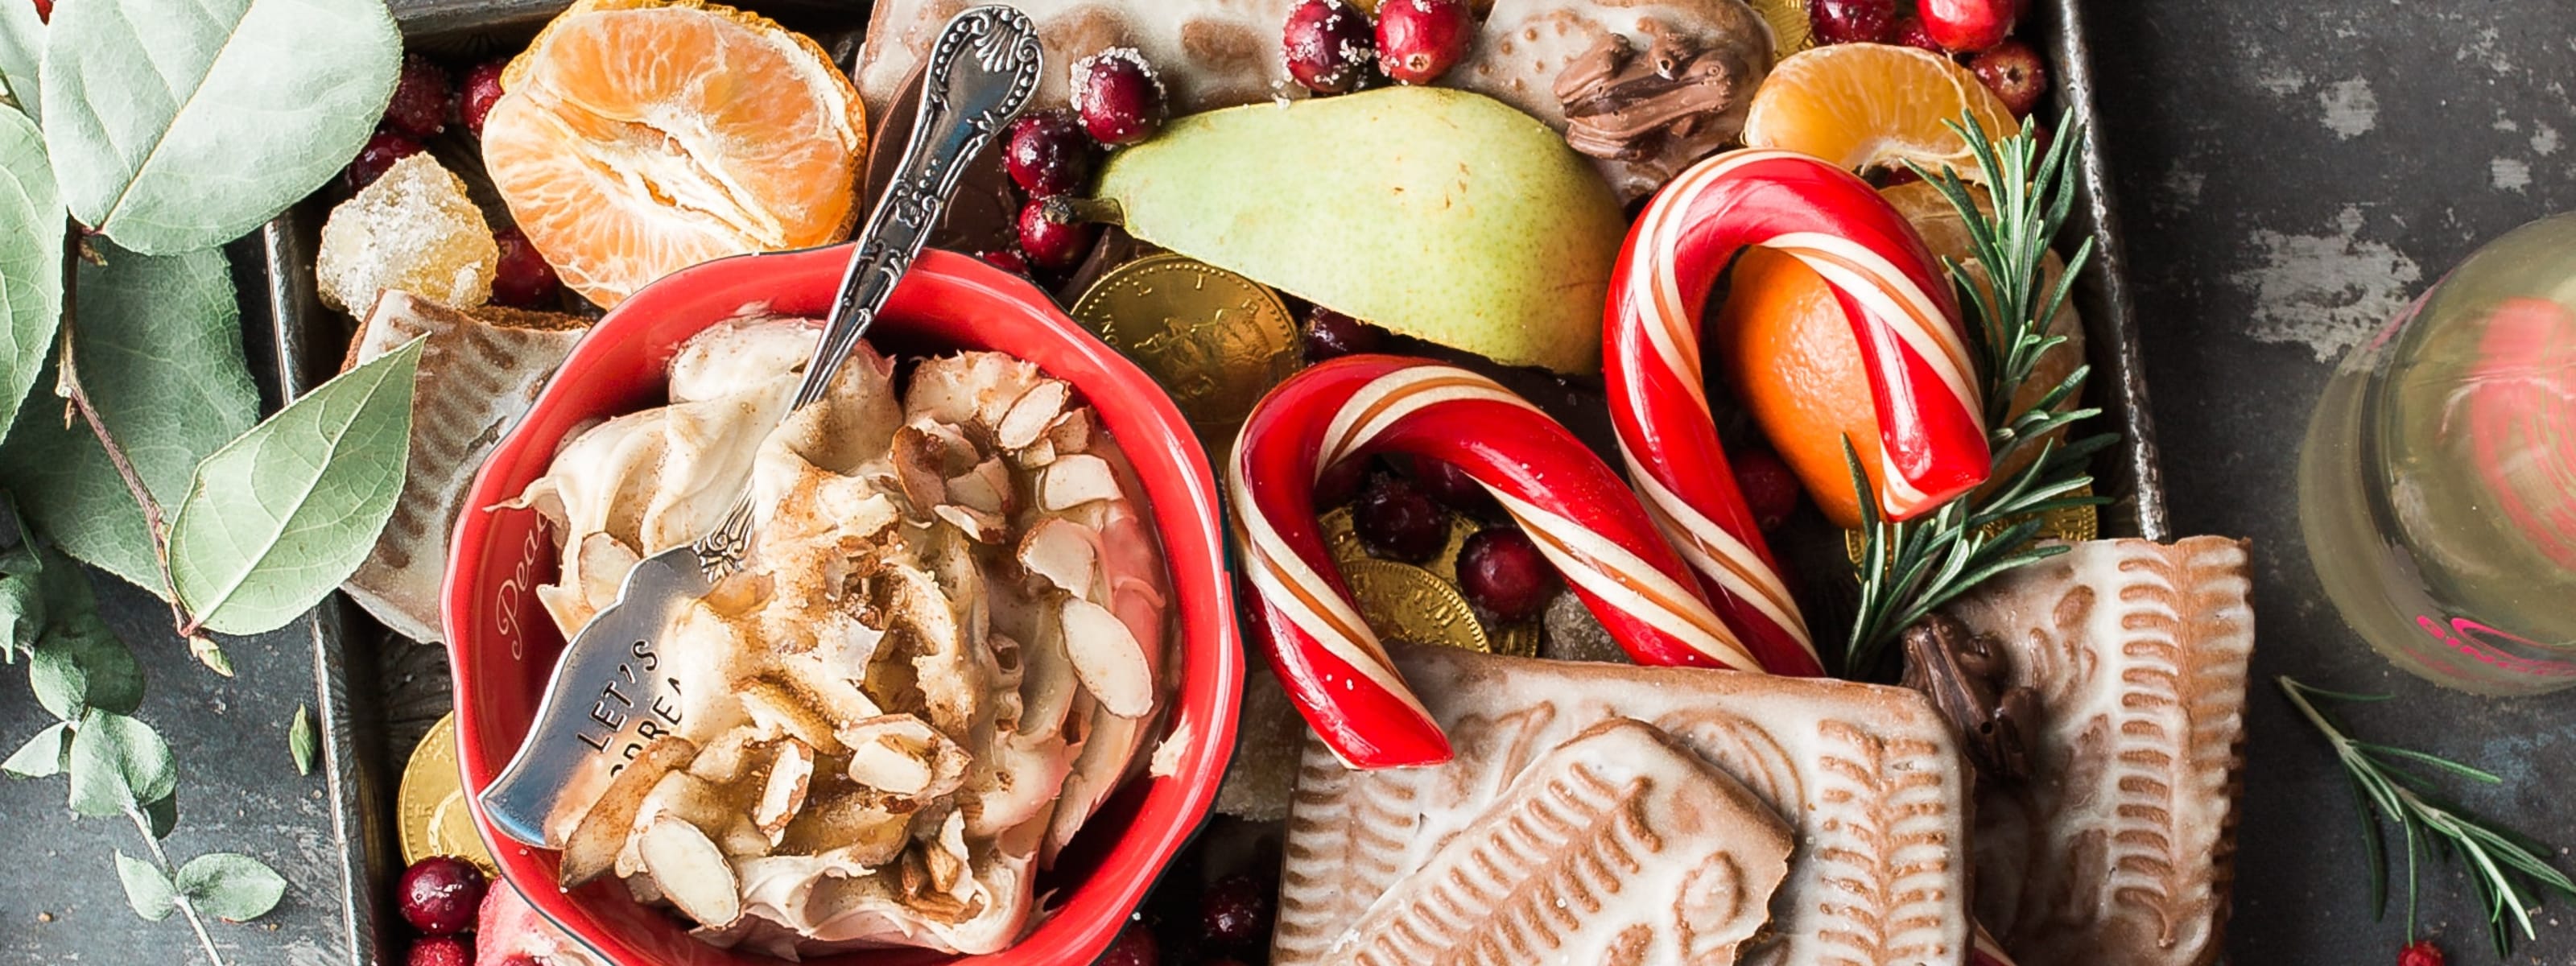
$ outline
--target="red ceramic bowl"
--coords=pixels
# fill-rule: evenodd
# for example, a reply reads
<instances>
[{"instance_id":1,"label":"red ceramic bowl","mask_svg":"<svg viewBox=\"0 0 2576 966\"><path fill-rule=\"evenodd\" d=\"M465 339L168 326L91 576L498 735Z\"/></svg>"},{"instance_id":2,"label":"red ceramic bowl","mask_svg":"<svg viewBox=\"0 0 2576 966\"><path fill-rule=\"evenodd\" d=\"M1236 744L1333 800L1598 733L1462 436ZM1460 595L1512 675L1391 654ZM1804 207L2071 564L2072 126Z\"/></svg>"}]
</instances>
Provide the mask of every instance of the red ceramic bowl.
<instances>
[{"instance_id":1,"label":"red ceramic bowl","mask_svg":"<svg viewBox=\"0 0 2576 966\"><path fill-rule=\"evenodd\" d=\"M895 291L869 335L884 351L907 353L1001 348L1071 382L1090 401L1134 465L1164 546L1178 605L1178 678L1168 730L1186 742L1176 774L1160 779L1139 774L1093 817L1036 888L1057 895L1039 927L1005 953L949 958L918 951L860 952L812 961L832 966L890 966L946 962L1046 966L1090 962L1103 949L1210 808L1231 750L1244 669L1221 551L1219 504L1204 451L1166 393L1128 361L1070 320L1031 284L970 257L927 251ZM758 301L782 313L819 317L827 311L850 254L844 247L731 258L683 270L633 295L596 324L478 475L466 507L495 508L542 474L569 431L587 421L662 404L666 365L686 338ZM555 547L539 514L528 510L472 509L458 522L444 592L464 778L469 793L482 790L508 761L525 735L563 639L532 592L556 576ZM548 918L618 966L723 966L776 963L767 957L718 950L689 938L677 919L629 900L622 885L607 878L568 894L555 888L558 856L499 837L477 809L477 825L508 879Z\"/></svg>"}]
</instances>

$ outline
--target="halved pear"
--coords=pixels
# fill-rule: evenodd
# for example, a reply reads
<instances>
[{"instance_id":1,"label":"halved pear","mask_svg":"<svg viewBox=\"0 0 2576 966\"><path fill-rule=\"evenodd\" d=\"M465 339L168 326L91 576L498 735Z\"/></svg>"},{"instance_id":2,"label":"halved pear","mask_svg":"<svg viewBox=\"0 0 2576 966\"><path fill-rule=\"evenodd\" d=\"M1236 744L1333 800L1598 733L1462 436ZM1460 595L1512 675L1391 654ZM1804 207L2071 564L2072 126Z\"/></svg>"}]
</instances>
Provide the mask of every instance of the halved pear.
<instances>
[{"instance_id":1,"label":"halved pear","mask_svg":"<svg viewBox=\"0 0 2576 966\"><path fill-rule=\"evenodd\" d=\"M1212 111L1176 119L1152 140L1118 151L1101 174L1099 195L1119 203L1126 229L1135 236L1365 321L1503 362L1581 374L1598 371L1601 320L1608 281L1627 229L1617 199L1593 167L1540 122L1492 98L1454 89L1401 86L1355 94Z\"/></svg>"}]
</instances>

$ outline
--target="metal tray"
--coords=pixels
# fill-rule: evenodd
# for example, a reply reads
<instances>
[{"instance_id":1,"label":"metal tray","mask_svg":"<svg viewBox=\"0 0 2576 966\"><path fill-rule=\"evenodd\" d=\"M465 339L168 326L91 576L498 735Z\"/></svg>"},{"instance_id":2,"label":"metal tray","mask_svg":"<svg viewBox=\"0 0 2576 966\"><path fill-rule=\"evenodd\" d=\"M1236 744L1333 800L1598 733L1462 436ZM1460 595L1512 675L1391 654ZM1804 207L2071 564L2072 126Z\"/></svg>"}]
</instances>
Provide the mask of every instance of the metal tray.
<instances>
[{"instance_id":1,"label":"metal tray","mask_svg":"<svg viewBox=\"0 0 2576 966\"><path fill-rule=\"evenodd\" d=\"M342 886L338 916L355 966L400 963L407 941L403 925L388 915L390 885L402 866L393 824L394 785L412 749L450 703L445 651L396 637L337 594L309 618L322 700L318 711L328 752L328 803L344 853L334 869ZM2097 489L2115 500L2100 520L2104 535L2171 538L2119 224L2113 201L2080 0L2046 0L2034 6L2029 35L2039 39L2058 81L2045 115L2069 108L2094 134L2081 161L2079 205L2068 227L2069 238L2092 233L2097 254L2077 282L2076 303L2085 323L2093 371L2090 403L2103 408L2102 422L2122 432L2123 444L2096 457ZM291 398L332 376L344 354L355 322L321 304L315 291L312 254L333 193L328 188L265 225L259 240L267 262L267 332L251 336L274 350L277 384ZM455 60L513 51L568 2L563 0L391 0L398 24L412 49ZM845 68L854 62L865 10L858 4L820 0L756 0L742 4L816 36Z\"/></svg>"}]
</instances>

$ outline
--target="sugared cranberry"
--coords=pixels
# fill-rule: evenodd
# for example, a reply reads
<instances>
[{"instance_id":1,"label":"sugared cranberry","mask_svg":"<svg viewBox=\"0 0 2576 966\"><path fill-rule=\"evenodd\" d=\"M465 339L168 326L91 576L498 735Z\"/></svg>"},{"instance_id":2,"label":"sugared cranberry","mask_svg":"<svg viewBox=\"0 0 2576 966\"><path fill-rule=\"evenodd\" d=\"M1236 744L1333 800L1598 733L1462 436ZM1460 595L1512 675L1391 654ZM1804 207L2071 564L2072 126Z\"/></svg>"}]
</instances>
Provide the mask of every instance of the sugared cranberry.
<instances>
[{"instance_id":1,"label":"sugared cranberry","mask_svg":"<svg viewBox=\"0 0 2576 966\"><path fill-rule=\"evenodd\" d=\"M463 941L453 936L434 936L416 940L409 949L405 960L406 966L471 966L473 959L473 949Z\"/></svg>"},{"instance_id":2,"label":"sugared cranberry","mask_svg":"<svg viewBox=\"0 0 2576 966\"><path fill-rule=\"evenodd\" d=\"M1507 621L1519 621L1535 616L1545 607L1560 585L1558 576L1530 538L1516 527L1497 527L1476 532L1465 541L1458 562L1458 578L1461 591L1469 601Z\"/></svg>"},{"instance_id":3,"label":"sugared cranberry","mask_svg":"<svg viewBox=\"0 0 2576 966\"><path fill-rule=\"evenodd\" d=\"M517 226L504 226L493 233L499 256L492 288L492 301L502 305L523 308L548 308L557 303L561 285L556 272Z\"/></svg>"},{"instance_id":4,"label":"sugared cranberry","mask_svg":"<svg viewBox=\"0 0 2576 966\"><path fill-rule=\"evenodd\" d=\"M1290 11L1283 30L1283 54L1289 73L1298 83L1319 94L1345 93L1360 88L1377 58L1376 31L1367 13L1345 0L1301 0Z\"/></svg>"},{"instance_id":5,"label":"sugared cranberry","mask_svg":"<svg viewBox=\"0 0 2576 966\"><path fill-rule=\"evenodd\" d=\"M1448 531L1445 514L1430 497L1404 478L1378 474L1363 490L1353 508L1355 533L1372 555L1418 564L1438 554L1446 542Z\"/></svg>"},{"instance_id":6,"label":"sugared cranberry","mask_svg":"<svg viewBox=\"0 0 2576 966\"><path fill-rule=\"evenodd\" d=\"M1078 190L1089 180L1098 146L1072 111L1054 110L1026 116L1014 122L1009 129L1004 163L1012 180L1033 197L1043 198Z\"/></svg>"},{"instance_id":7,"label":"sugared cranberry","mask_svg":"<svg viewBox=\"0 0 2576 966\"><path fill-rule=\"evenodd\" d=\"M1319 474L1313 492L1314 507L1319 511L1334 508L1350 501L1357 496L1371 469L1372 461L1365 458L1348 458L1330 465Z\"/></svg>"},{"instance_id":8,"label":"sugared cranberry","mask_svg":"<svg viewBox=\"0 0 2576 966\"><path fill-rule=\"evenodd\" d=\"M1948 56L1948 52L1927 33L1921 18L1914 14L1906 14L1899 19L1893 29L1890 42Z\"/></svg>"},{"instance_id":9,"label":"sugared cranberry","mask_svg":"<svg viewBox=\"0 0 2576 966\"><path fill-rule=\"evenodd\" d=\"M1093 966L1160 966L1159 948L1148 929L1140 924L1131 924L1120 933Z\"/></svg>"},{"instance_id":10,"label":"sugared cranberry","mask_svg":"<svg viewBox=\"0 0 2576 966\"><path fill-rule=\"evenodd\" d=\"M1378 351L1383 331L1344 314L1317 305L1309 310L1304 328L1304 346L1309 362L1319 362L1346 355Z\"/></svg>"},{"instance_id":11,"label":"sugared cranberry","mask_svg":"<svg viewBox=\"0 0 2576 966\"><path fill-rule=\"evenodd\" d=\"M485 875L468 860L450 856L432 856L416 862L402 873L395 891L397 910L414 928L429 936L444 936L466 931L473 927L486 887Z\"/></svg>"},{"instance_id":12,"label":"sugared cranberry","mask_svg":"<svg viewBox=\"0 0 2576 966\"><path fill-rule=\"evenodd\" d=\"M2429 940L2421 940L2409 945L2402 950L2398 960L2398 966L2445 966L2446 960L2442 951Z\"/></svg>"},{"instance_id":13,"label":"sugared cranberry","mask_svg":"<svg viewBox=\"0 0 2576 966\"><path fill-rule=\"evenodd\" d=\"M1960 53L1977 53L1993 47L2010 36L2019 8L2018 0L1921 0L1919 11L1929 37L1949 51Z\"/></svg>"},{"instance_id":14,"label":"sugared cranberry","mask_svg":"<svg viewBox=\"0 0 2576 966\"><path fill-rule=\"evenodd\" d=\"M1233 875L1216 881L1202 894L1200 907L1202 936L1210 943L1236 949L1267 945L1271 928L1272 907L1269 885L1250 875Z\"/></svg>"},{"instance_id":15,"label":"sugared cranberry","mask_svg":"<svg viewBox=\"0 0 2576 966\"><path fill-rule=\"evenodd\" d=\"M503 93L501 78L507 61L494 60L477 64L467 72L462 87L459 104L460 120L469 132L479 138L483 131L485 118Z\"/></svg>"},{"instance_id":16,"label":"sugared cranberry","mask_svg":"<svg viewBox=\"0 0 2576 966\"><path fill-rule=\"evenodd\" d=\"M1430 84L1466 55L1474 39L1475 21L1465 0L1384 0L1377 9L1376 44L1382 69L1393 80L1408 84Z\"/></svg>"},{"instance_id":17,"label":"sugared cranberry","mask_svg":"<svg viewBox=\"0 0 2576 966\"><path fill-rule=\"evenodd\" d=\"M1013 249L995 249L978 252L976 257L997 268L1024 277L1031 277L1031 271L1028 263L1021 253Z\"/></svg>"},{"instance_id":18,"label":"sugared cranberry","mask_svg":"<svg viewBox=\"0 0 2576 966\"><path fill-rule=\"evenodd\" d=\"M1814 39L1823 44L1884 42L1891 36L1897 13L1897 0L1811 0L1808 7Z\"/></svg>"},{"instance_id":19,"label":"sugared cranberry","mask_svg":"<svg viewBox=\"0 0 2576 966\"><path fill-rule=\"evenodd\" d=\"M450 113L453 94L447 72L420 54L407 54L404 58L396 88L384 114L385 124L411 136L425 138L443 131Z\"/></svg>"},{"instance_id":20,"label":"sugared cranberry","mask_svg":"<svg viewBox=\"0 0 2576 966\"><path fill-rule=\"evenodd\" d=\"M1427 457L1416 457L1412 460L1413 476L1417 485L1436 500L1458 511L1480 514L1494 510L1496 505L1490 493L1461 468L1448 462Z\"/></svg>"},{"instance_id":21,"label":"sugared cranberry","mask_svg":"<svg viewBox=\"0 0 2576 966\"><path fill-rule=\"evenodd\" d=\"M372 135L349 165L344 174L348 186L353 192L370 185L401 159L422 151L423 147L417 140L397 132L380 129Z\"/></svg>"},{"instance_id":22,"label":"sugared cranberry","mask_svg":"<svg viewBox=\"0 0 2576 966\"><path fill-rule=\"evenodd\" d=\"M2016 117L2027 116L2038 104L2048 89L2048 75L2042 59L2028 44L2018 40L2006 40L1975 57L1968 65L1984 85L1997 94Z\"/></svg>"},{"instance_id":23,"label":"sugared cranberry","mask_svg":"<svg viewBox=\"0 0 2576 966\"><path fill-rule=\"evenodd\" d=\"M1107 145L1125 145L1140 142L1157 132L1167 116L1166 91L1155 71L1135 48L1112 48L1076 61L1072 69L1072 103L1089 135Z\"/></svg>"},{"instance_id":24,"label":"sugared cranberry","mask_svg":"<svg viewBox=\"0 0 2576 966\"><path fill-rule=\"evenodd\" d=\"M1097 226L1090 223L1069 221L1057 222L1044 217L1044 200L1033 199L1024 204L1016 223L1019 247L1028 264L1052 271L1070 270L1088 253L1097 233Z\"/></svg>"},{"instance_id":25,"label":"sugared cranberry","mask_svg":"<svg viewBox=\"0 0 2576 966\"><path fill-rule=\"evenodd\" d=\"M1802 488L1791 470L1778 456L1768 449L1746 449L1730 454L1728 458L1739 489L1759 528L1766 532L1778 527L1796 510L1802 495Z\"/></svg>"}]
</instances>

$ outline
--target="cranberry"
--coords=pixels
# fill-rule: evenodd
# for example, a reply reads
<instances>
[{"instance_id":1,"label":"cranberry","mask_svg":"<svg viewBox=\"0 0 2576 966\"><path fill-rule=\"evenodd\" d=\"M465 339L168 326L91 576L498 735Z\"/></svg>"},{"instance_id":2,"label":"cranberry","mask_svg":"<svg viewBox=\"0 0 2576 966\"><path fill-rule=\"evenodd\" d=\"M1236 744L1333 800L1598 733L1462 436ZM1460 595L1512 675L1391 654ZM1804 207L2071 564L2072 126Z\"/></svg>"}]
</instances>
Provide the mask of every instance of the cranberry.
<instances>
[{"instance_id":1,"label":"cranberry","mask_svg":"<svg viewBox=\"0 0 2576 966\"><path fill-rule=\"evenodd\" d=\"M2429 940L2422 940L2408 945L2402 950L2398 960L2398 966L2445 966L2446 960L2442 951Z\"/></svg>"},{"instance_id":2,"label":"cranberry","mask_svg":"<svg viewBox=\"0 0 2576 966\"><path fill-rule=\"evenodd\" d=\"M395 131L380 130L372 135L346 169L345 178L349 188L353 191L365 188L379 178L399 160L422 151L423 147L417 140Z\"/></svg>"},{"instance_id":3,"label":"cranberry","mask_svg":"<svg viewBox=\"0 0 2576 966\"><path fill-rule=\"evenodd\" d=\"M1813 34L1818 42L1824 44L1883 42L1891 36L1897 14L1897 0L1811 0L1809 11Z\"/></svg>"},{"instance_id":4,"label":"cranberry","mask_svg":"<svg viewBox=\"0 0 2576 966\"><path fill-rule=\"evenodd\" d=\"M1495 509L1496 505L1490 493L1464 470L1452 463L1428 457L1416 457L1412 461L1414 482L1430 496L1458 511L1481 514Z\"/></svg>"},{"instance_id":5,"label":"cranberry","mask_svg":"<svg viewBox=\"0 0 2576 966\"><path fill-rule=\"evenodd\" d=\"M501 78L506 65L505 60L493 60L474 65L465 75L459 105L460 119L468 131L478 138L482 134L486 117L503 92Z\"/></svg>"},{"instance_id":6,"label":"cranberry","mask_svg":"<svg viewBox=\"0 0 2576 966\"><path fill-rule=\"evenodd\" d=\"M1068 221L1059 223L1044 216L1044 200L1032 199L1023 205L1016 222L1019 247L1029 264L1052 271L1063 271L1073 268L1086 255L1097 233L1097 226L1089 223Z\"/></svg>"},{"instance_id":7,"label":"cranberry","mask_svg":"<svg viewBox=\"0 0 2576 966\"><path fill-rule=\"evenodd\" d=\"M1343 94L1361 87L1377 58L1376 33L1368 15L1346 0L1301 0L1290 10L1283 32L1283 53L1289 73L1300 84L1320 94Z\"/></svg>"},{"instance_id":8,"label":"cranberry","mask_svg":"<svg viewBox=\"0 0 2576 966\"><path fill-rule=\"evenodd\" d=\"M466 931L474 926L479 905L485 893L486 881L482 872L467 860L450 856L433 856L416 862L402 873L395 892L398 911L413 927L430 936L444 936Z\"/></svg>"},{"instance_id":9,"label":"cranberry","mask_svg":"<svg viewBox=\"0 0 2576 966\"><path fill-rule=\"evenodd\" d=\"M1919 15L1906 14L1898 20L1892 32L1891 42L1921 49L1946 56L1950 53L1929 36Z\"/></svg>"},{"instance_id":10,"label":"cranberry","mask_svg":"<svg viewBox=\"0 0 2576 966\"><path fill-rule=\"evenodd\" d=\"M1363 482L1368 476L1372 460L1362 458L1343 459L1325 468L1319 475L1312 494L1315 508L1319 510L1337 507L1352 500L1358 493Z\"/></svg>"},{"instance_id":11,"label":"cranberry","mask_svg":"<svg viewBox=\"0 0 2576 966\"><path fill-rule=\"evenodd\" d=\"M1246 948L1257 944L1266 946L1272 924L1271 891L1268 885L1252 876L1239 874L1217 880L1202 894L1200 906L1202 934L1209 942L1231 948Z\"/></svg>"},{"instance_id":12,"label":"cranberry","mask_svg":"<svg viewBox=\"0 0 2576 966\"><path fill-rule=\"evenodd\" d=\"M1434 501L1407 480L1391 475L1379 475L1364 489L1354 507L1354 532L1373 555L1413 563L1425 562L1436 556L1446 543L1448 529L1445 514Z\"/></svg>"},{"instance_id":13,"label":"cranberry","mask_svg":"<svg viewBox=\"0 0 2576 966\"><path fill-rule=\"evenodd\" d=\"M450 936L434 936L416 940L409 949L405 960L406 966L471 966L473 959L473 949L460 939Z\"/></svg>"},{"instance_id":14,"label":"cranberry","mask_svg":"<svg viewBox=\"0 0 2576 966\"><path fill-rule=\"evenodd\" d=\"M500 305L523 308L546 308L556 304L561 287L557 273L517 226L504 226L493 233L498 252L498 263L492 286L492 300Z\"/></svg>"},{"instance_id":15,"label":"cranberry","mask_svg":"<svg viewBox=\"0 0 2576 966\"><path fill-rule=\"evenodd\" d=\"M1970 68L1987 87L1999 96L2016 117L2027 116L2037 105L2048 89L2048 75L2042 59L2028 44L2018 40L2006 40L1971 59Z\"/></svg>"},{"instance_id":16,"label":"cranberry","mask_svg":"<svg viewBox=\"0 0 2576 966\"><path fill-rule=\"evenodd\" d=\"M1919 9L1928 36L1948 51L1963 53L1981 52L2001 43L2011 33L2018 11L2018 0L1922 0Z\"/></svg>"},{"instance_id":17,"label":"cranberry","mask_svg":"<svg viewBox=\"0 0 2576 966\"><path fill-rule=\"evenodd\" d=\"M1765 449L1745 449L1729 455L1728 459L1739 489L1759 528L1767 532L1780 526L1798 507L1802 494L1802 488L1790 468L1772 451Z\"/></svg>"},{"instance_id":18,"label":"cranberry","mask_svg":"<svg viewBox=\"0 0 2576 966\"><path fill-rule=\"evenodd\" d=\"M404 133L423 138L442 132L450 112L453 95L447 72L419 54L407 54L403 61L397 85L384 114L385 123Z\"/></svg>"},{"instance_id":19,"label":"cranberry","mask_svg":"<svg viewBox=\"0 0 2576 966\"><path fill-rule=\"evenodd\" d=\"M1309 311L1304 329L1304 345L1309 362L1319 362L1346 355L1377 351L1383 331L1347 315L1317 305Z\"/></svg>"},{"instance_id":20,"label":"cranberry","mask_svg":"<svg viewBox=\"0 0 2576 966\"><path fill-rule=\"evenodd\" d=\"M1384 0L1377 9L1376 43L1382 68L1391 79L1408 84L1428 84L1446 72L1466 54L1474 39L1474 18L1465 0Z\"/></svg>"},{"instance_id":21,"label":"cranberry","mask_svg":"<svg viewBox=\"0 0 2576 966\"><path fill-rule=\"evenodd\" d=\"M1140 142L1157 132L1167 116L1166 91L1155 71L1134 48L1112 48L1074 62L1071 99L1085 129L1100 142L1111 145L1125 145Z\"/></svg>"},{"instance_id":22,"label":"cranberry","mask_svg":"<svg viewBox=\"0 0 2576 966\"><path fill-rule=\"evenodd\" d=\"M995 267L1023 277L1032 277L1030 266L1024 256L1015 249L995 249L982 251L977 253L978 258Z\"/></svg>"},{"instance_id":23,"label":"cranberry","mask_svg":"<svg viewBox=\"0 0 2576 966\"><path fill-rule=\"evenodd\" d=\"M1472 604L1482 607L1508 622L1532 618L1542 611L1561 584L1557 574L1525 532L1513 527L1494 527L1477 532L1464 541L1458 562L1458 577L1461 591Z\"/></svg>"},{"instance_id":24,"label":"cranberry","mask_svg":"<svg viewBox=\"0 0 2576 966\"><path fill-rule=\"evenodd\" d=\"M1096 145L1078 117L1072 111L1058 110L1037 113L1017 120L1009 128L1004 164L1012 180L1033 197L1043 198L1078 190L1090 179Z\"/></svg>"},{"instance_id":25,"label":"cranberry","mask_svg":"<svg viewBox=\"0 0 2576 966\"><path fill-rule=\"evenodd\" d=\"M1131 924L1119 934L1093 966L1158 966L1160 960L1159 949L1149 930L1140 925Z\"/></svg>"}]
</instances>

